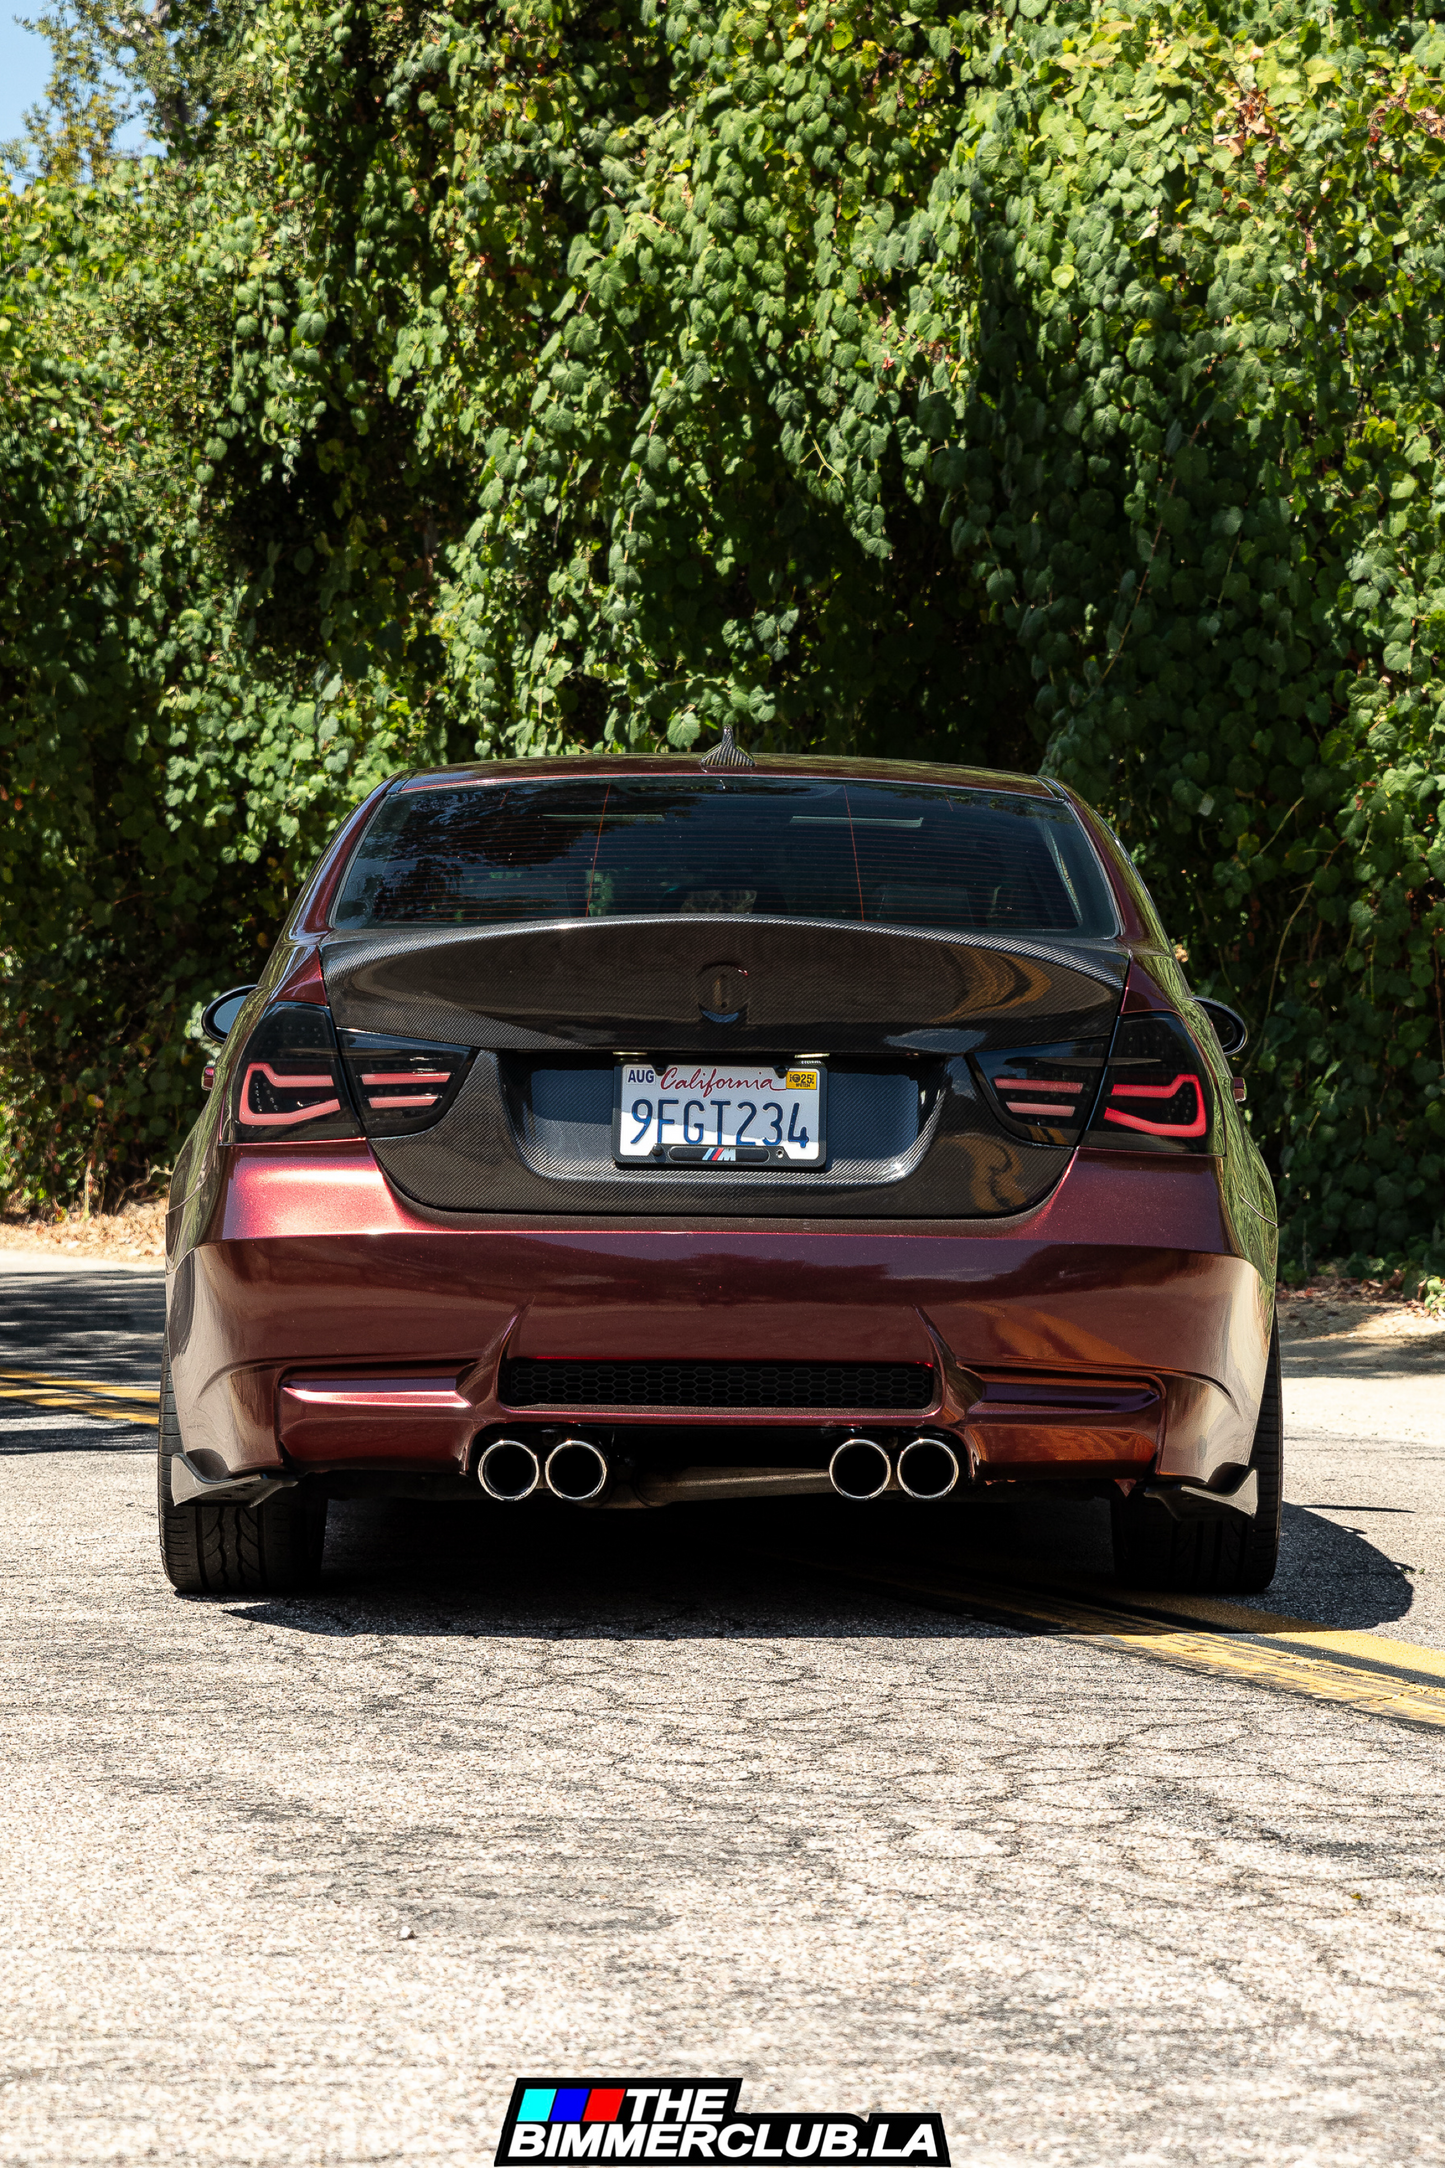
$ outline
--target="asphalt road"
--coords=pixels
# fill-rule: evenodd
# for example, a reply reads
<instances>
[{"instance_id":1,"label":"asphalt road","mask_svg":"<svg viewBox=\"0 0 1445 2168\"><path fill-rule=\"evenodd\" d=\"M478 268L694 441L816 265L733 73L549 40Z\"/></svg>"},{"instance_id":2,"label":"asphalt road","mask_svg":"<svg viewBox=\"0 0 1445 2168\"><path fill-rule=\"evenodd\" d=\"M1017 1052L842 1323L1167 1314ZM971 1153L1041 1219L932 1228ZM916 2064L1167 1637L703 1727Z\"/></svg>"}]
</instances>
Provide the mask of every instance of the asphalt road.
<instances>
[{"instance_id":1,"label":"asphalt road","mask_svg":"<svg viewBox=\"0 0 1445 2168\"><path fill-rule=\"evenodd\" d=\"M1445 1732L1158 1660L1090 1637L1030 1630L817 1571L817 1530L689 1509L621 1516L377 1506L337 1509L318 1599L179 1601L161 1579L154 1544L152 1431L0 1401L0 2163L471 2164L489 2159L513 2075L739 2075L743 2108L940 2108L957 2163L1337 2168L1445 2161ZM1287 1559L1261 1610L1445 1648L1440 1349L1319 1343L1289 1351ZM0 1258L0 1358L7 1370L153 1384L161 1307L156 1273L9 1271ZM1106 1573L1106 1524L1095 1509L1001 1516L996 1542L1040 1573ZM855 1564L904 1582L921 1560L937 1585L949 1546L914 1514L854 1518Z\"/></svg>"}]
</instances>

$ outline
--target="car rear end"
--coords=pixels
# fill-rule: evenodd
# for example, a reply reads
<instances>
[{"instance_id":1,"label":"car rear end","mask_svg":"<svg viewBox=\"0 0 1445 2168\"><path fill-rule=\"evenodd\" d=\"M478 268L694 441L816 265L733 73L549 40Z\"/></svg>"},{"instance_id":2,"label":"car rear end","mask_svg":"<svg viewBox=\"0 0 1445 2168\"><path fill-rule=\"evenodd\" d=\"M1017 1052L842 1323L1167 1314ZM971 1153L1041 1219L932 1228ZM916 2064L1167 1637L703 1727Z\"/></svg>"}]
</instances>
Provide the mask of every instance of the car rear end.
<instances>
[{"instance_id":1,"label":"car rear end","mask_svg":"<svg viewBox=\"0 0 1445 2168\"><path fill-rule=\"evenodd\" d=\"M1046 1483L1087 1493L1227 1500L1246 1480L1269 1360L1273 1245L1268 1179L1241 1123L1221 1050L1113 839L1076 800L1035 778L801 761L710 773L682 761L591 760L443 771L388 785L333 846L218 1059L211 1104L189 1143L173 1190L170 1355L187 1482L270 1485L616 1508L705 1499L840 1493L864 1501L956 1507Z\"/></svg>"}]
</instances>

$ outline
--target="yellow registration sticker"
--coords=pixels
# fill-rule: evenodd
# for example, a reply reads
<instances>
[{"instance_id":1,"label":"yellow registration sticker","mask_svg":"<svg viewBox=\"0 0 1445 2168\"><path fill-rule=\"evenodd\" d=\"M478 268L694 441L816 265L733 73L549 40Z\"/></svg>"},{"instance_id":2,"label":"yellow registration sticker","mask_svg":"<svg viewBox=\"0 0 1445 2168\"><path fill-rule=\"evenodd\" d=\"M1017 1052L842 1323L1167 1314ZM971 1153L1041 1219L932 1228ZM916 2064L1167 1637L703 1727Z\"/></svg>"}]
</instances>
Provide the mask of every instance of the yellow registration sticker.
<instances>
[{"instance_id":1,"label":"yellow registration sticker","mask_svg":"<svg viewBox=\"0 0 1445 2168\"><path fill-rule=\"evenodd\" d=\"M795 1069L787 1072L785 1082L785 1090L815 1091L818 1087L818 1079L817 1072L810 1070Z\"/></svg>"}]
</instances>

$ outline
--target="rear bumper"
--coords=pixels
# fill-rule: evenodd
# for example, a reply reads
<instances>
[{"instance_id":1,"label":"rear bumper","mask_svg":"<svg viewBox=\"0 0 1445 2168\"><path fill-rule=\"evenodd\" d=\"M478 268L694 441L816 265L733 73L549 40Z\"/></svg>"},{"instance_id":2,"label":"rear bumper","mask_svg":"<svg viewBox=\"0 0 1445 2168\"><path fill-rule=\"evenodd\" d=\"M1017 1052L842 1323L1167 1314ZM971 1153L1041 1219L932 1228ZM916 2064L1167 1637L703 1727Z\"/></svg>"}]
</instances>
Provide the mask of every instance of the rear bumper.
<instances>
[{"instance_id":1,"label":"rear bumper","mask_svg":"<svg viewBox=\"0 0 1445 2168\"><path fill-rule=\"evenodd\" d=\"M1159 1475L1209 1484L1246 1463L1267 1365L1273 1292L1239 1250L1212 1162L1081 1153L1045 1204L1012 1220L967 1223L571 1220L439 1224L412 1209L389 1187L365 1144L316 1150L245 1146L231 1152L202 1239L172 1264L169 1345L185 1449L200 1473L467 1472L478 1437L526 1425L617 1426L660 1443L701 1427L775 1438L781 1462L832 1426L949 1429L965 1446L975 1481ZM508 1406L501 1395L503 1358L668 1363L754 1361L930 1366L930 1404L891 1408L646 1407Z\"/></svg>"}]
</instances>

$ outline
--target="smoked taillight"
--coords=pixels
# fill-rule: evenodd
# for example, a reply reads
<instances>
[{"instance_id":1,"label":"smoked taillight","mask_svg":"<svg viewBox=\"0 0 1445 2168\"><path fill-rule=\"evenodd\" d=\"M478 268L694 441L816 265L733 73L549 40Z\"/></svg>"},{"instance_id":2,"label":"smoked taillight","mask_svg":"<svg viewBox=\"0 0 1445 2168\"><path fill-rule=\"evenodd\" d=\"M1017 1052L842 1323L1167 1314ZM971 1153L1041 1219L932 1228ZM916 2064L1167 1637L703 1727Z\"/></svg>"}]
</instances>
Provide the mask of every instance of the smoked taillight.
<instances>
[{"instance_id":1,"label":"smoked taillight","mask_svg":"<svg viewBox=\"0 0 1445 2168\"><path fill-rule=\"evenodd\" d=\"M1211 1076L1202 1053L1180 1017L1162 1011L1120 1019L1104 1083L1087 1136L1088 1145L1130 1150L1208 1153L1219 1151Z\"/></svg>"},{"instance_id":2,"label":"smoked taillight","mask_svg":"<svg viewBox=\"0 0 1445 2168\"><path fill-rule=\"evenodd\" d=\"M224 1142L321 1141L361 1134L342 1072L330 1011L314 1003L280 1003L266 1012L249 1037L230 1075Z\"/></svg>"},{"instance_id":3,"label":"smoked taillight","mask_svg":"<svg viewBox=\"0 0 1445 2168\"><path fill-rule=\"evenodd\" d=\"M1009 1129L1041 1144L1071 1145L1079 1141L1092 1113L1108 1053L1108 1041L1074 1041L1009 1052L983 1051L972 1058L990 1107Z\"/></svg>"},{"instance_id":4,"label":"smoked taillight","mask_svg":"<svg viewBox=\"0 0 1445 2168\"><path fill-rule=\"evenodd\" d=\"M441 1118L459 1090L473 1058L473 1048L451 1044L416 1041L348 1030L341 1033L341 1048L353 1100L368 1135L391 1136L411 1134L427 1128Z\"/></svg>"}]
</instances>

